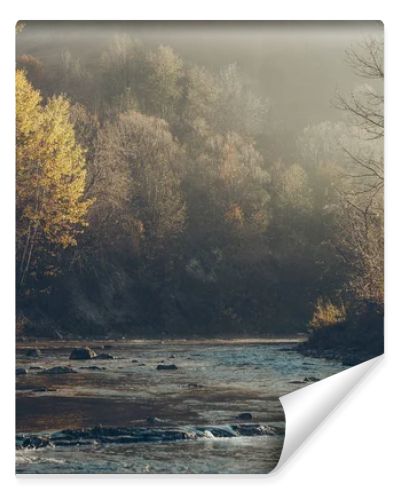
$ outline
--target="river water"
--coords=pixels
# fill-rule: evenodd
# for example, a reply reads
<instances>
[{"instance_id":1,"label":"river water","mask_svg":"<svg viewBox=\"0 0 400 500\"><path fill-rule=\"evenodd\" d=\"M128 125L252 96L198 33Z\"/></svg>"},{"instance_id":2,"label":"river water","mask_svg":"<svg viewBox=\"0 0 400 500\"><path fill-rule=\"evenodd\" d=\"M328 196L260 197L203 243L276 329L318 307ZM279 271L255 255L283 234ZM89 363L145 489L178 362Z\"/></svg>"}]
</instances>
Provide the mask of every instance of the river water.
<instances>
[{"instance_id":1,"label":"river water","mask_svg":"<svg viewBox=\"0 0 400 500\"><path fill-rule=\"evenodd\" d=\"M27 374L17 376L17 434L16 471L22 473L267 473L277 465L283 445L285 420L279 397L311 383L303 379L321 379L341 371L344 367L337 361L309 358L297 352L294 343L278 341L215 342L171 341L90 341L90 346L99 354L111 354L114 359L68 360L71 349L83 344L70 341L51 341L17 346L17 367L26 368ZM57 366L71 367L75 373L47 374L45 370ZM46 447L26 447L36 437L50 441ZM42 352L39 358L31 358L26 355L26 348L37 347ZM157 370L159 364L175 364L176 370Z\"/></svg>"}]
</instances>

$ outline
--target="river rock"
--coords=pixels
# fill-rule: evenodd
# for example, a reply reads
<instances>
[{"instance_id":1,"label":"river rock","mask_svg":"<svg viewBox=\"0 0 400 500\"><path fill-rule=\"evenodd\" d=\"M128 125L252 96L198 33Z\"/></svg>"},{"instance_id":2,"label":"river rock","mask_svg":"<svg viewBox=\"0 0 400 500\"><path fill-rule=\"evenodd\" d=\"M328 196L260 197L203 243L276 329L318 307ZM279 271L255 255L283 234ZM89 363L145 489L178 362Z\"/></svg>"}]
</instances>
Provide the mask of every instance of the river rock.
<instances>
[{"instance_id":1,"label":"river rock","mask_svg":"<svg viewBox=\"0 0 400 500\"><path fill-rule=\"evenodd\" d=\"M26 349L24 353L26 357L35 358L37 358L41 356L41 352L40 350L36 348L31 348L33 349Z\"/></svg>"},{"instance_id":2,"label":"river rock","mask_svg":"<svg viewBox=\"0 0 400 500\"><path fill-rule=\"evenodd\" d=\"M77 373L77 371L69 367L65 366L57 366L50 368L43 371L42 373L45 374L64 374Z\"/></svg>"},{"instance_id":3,"label":"river rock","mask_svg":"<svg viewBox=\"0 0 400 500\"><path fill-rule=\"evenodd\" d=\"M26 369L21 367L17 367L16 370L16 374L17 376L22 375L26 375L27 373Z\"/></svg>"},{"instance_id":4,"label":"river rock","mask_svg":"<svg viewBox=\"0 0 400 500\"><path fill-rule=\"evenodd\" d=\"M80 348L74 348L71 353L69 357L69 359L74 360L81 360L92 359L96 357L96 352L91 349L88 347L84 347Z\"/></svg>"},{"instance_id":5,"label":"river rock","mask_svg":"<svg viewBox=\"0 0 400 500\"><path fill-rule=\"evenodd\" d=\"M203 388L204 386L200 384L196 383L188 383L188 385L187 385L189 389L194 389Z\"/></svg>"},{"instance_id":6,"label":"river rock","mask_svg":"<svg viewBox=\"0 0 400 500\"><path fill-rule=\"evenodd\" d=\"M168 365L164 364L161 364L157 365L157 370L176 370L177 368L178 367L174 364L170 364Z\"/></svg>"},{"instance_id":7,"label":"river rock","mask_svg":"<svg viewBox=\"0 0 400 500\"><path fill-rule=\"evenodd\" d=\"M100 354L95 356L95 359L104 360L110 360L115 359L113 358L115 357L110 354L106 353L102 353Z\"/></svg>"},{"instance_id":8,"label":"river rock","mask_svg":"<svg viewBox=\"0 0 400 500\"><path fill-rule=\"evenodd\" d=\"M49 444L49 440L47 437L31 436L26 438L25 438L22 443L22 447L25 448L40 448L47 447Z\"/></svg>"},{"instance_id":9,"label":"river rock","mask_svg":"<svg viewBox=\"0 0 400 500\"><path fill-rule=\"evenodd\" d=\"M316 382L320 381L320 379L316 377L313 376L309 376L304 378L304 382Z\"/></svg>"},{"instance_id":10,"label":"river rock","mask_svg":"<svg viewBox=\"0 0 400 500\"><path fill-rule=\"evenodd\" d=\"M92 365L90 366L85 366L79 367L82 369L96 371L103 371L107 369L104 367L100 367L96 365Z\"/></svg>"},{"instance_id":11,"label":"river rock","mask_svg":"<svg viewBox=\"0 0 400 500\"><path fill-rule=\"evenodd\" d=\"M157 417L151 416L146 419L146 421L147 423L153 425L158 424L162 424L165 422Z\"/></svg>"},{"instance_id":12,"label":"river rock","mask_svg":"<svg viewBox=\"0 0 400 500\"><path fill-rule=\"evenodd\" d=\"M252 414L249 412L243 412L236 416L236 419L241 420L252 420Z\"/></svg>"}]
</instances>

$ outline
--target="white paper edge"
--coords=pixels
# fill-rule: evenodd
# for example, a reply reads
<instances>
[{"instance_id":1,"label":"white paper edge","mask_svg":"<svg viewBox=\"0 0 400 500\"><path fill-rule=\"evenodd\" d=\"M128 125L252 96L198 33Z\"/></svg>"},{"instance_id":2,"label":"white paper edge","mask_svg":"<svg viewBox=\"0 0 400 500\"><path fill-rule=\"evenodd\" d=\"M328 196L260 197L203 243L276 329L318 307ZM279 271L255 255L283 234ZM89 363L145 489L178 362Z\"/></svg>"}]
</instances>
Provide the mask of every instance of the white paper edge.
<instances>
[{"instance_id":1,"label":"white paper edge","mask_svg":"<svg viewBox=\"0 0 400 500\"><path fill-rule=\"evenodd\" d=\"M383 354L354 367L346 369L337 374L281 397L280 400L284 410L286 422L285 437L282 451L280 459L274 471L282 467L307 438L324 420L368 372L373 367L383 358Z\"/></svg>"}]
</instances>

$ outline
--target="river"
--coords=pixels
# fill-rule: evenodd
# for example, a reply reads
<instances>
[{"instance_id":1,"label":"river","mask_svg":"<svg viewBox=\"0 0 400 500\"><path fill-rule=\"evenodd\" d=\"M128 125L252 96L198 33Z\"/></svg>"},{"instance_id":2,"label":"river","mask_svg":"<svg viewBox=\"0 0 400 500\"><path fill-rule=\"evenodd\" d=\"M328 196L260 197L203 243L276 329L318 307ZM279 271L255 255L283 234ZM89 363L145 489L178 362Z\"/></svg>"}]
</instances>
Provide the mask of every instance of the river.
<instances>
[{"instance_id":1,"label":"river","mask_svg":"<svg viewBox=\"0 0 400 500\"><path fill-rule=\"evenodd\" d=\"M284 438L285 416L278 397L302 387L316 379L322 379L344 369L339 361L309 358L295 350L296 343L282 340L260 340L233 342L221 341L120 341L48 341L17 345L17 368L25 368L27 374L17 375L16 406L16 426L17 434L16 473L266 473L271 471L279 460ZM113 359L69 360L72 348L87 344L99 354L110 354ZM50 374L44 371L56 366L71 367L74 373ZM40 358L27 357L26 348L40 348ZM47 446L29 447L39 437ZM160 365L175 365L177 369L156 369Z\"/></svg>"}]
</instances>

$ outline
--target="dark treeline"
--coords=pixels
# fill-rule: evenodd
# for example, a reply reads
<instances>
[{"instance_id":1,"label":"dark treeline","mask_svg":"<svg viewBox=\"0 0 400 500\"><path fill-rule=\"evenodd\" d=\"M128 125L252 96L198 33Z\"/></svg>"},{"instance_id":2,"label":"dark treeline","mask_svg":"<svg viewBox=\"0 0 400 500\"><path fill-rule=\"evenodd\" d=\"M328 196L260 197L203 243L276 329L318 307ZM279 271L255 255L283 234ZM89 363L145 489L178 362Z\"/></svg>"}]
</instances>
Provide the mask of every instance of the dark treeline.
<instances>
[{"instance_id":1,"label":"dark treeline","mask_svg":"<svg viewBox=\"0 0 400 500\"><path fill-rule=\"evenodd\" d=\"M313 124L287 137L289 155L281 155L282 145L274 142L268 101L255 93L237 63L209 68L187 61L169 46L145 44L128 35L110 36L107 45L78 54L66 46L35 48L34 53L19 53L17 63L17 308L19 332L42 334L58 329L72 335L123 334L127 336L211 336L282 335L340 324L371 310L381 318L383 303L383 151L382 42L373 38L342 55L366 84L349 95L336 96L336 107L342 110L342 121ZM75 166L75 172L58 172L58 163ZM26 114L30 104L38 115L36 121Z\"/></svg>"}]
</instances>

